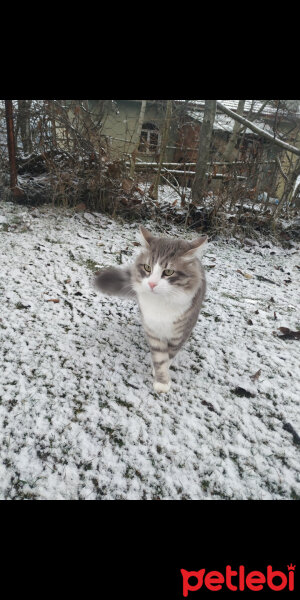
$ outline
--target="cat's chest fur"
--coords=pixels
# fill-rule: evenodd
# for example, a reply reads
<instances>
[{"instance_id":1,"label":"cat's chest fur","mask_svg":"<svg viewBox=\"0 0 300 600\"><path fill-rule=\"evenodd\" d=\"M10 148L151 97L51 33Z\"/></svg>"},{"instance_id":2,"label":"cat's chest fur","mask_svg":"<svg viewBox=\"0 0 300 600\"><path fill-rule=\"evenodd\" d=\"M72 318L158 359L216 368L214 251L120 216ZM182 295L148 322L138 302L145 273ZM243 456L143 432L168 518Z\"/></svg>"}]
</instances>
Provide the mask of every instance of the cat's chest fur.
<instances>
[{"instance_id":1,"label":"cat's chest fur","mask_svg":"<svg viewBox=\"0 0 300 600\"><path fill-rule=\"evenodd\" d=\"M148 330L161 339L171 339L174 334L174 325L180 316L186 311L190 304L191 300L187 298L181 305L172 303L168 300L158 295L140 294L138 298L144 324Z\"/></svg>"}]
</instances>

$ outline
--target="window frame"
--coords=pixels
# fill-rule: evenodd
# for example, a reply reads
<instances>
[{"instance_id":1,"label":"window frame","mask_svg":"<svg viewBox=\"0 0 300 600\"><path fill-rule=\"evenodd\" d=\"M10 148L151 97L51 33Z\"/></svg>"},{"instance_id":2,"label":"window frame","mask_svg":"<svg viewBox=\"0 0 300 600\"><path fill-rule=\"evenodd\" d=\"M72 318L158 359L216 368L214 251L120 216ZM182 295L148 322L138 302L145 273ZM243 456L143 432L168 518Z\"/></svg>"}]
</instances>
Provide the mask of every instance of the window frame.
<instances>
[{"instance_id":1,"label":"window frame","mask_svg":"<svg viewBox=\"0 0 300 600\"><path fill-rule=\"evenodd\" d=\"M151 154L157 155L160 151L161 141L161 137L159 129L157 125L149 122L145 128L146 123L142 125L140 136L138 152L142 154L153 155ZM151 144L153 147L153 142L151 142L151 134L155 134L157 137L157 143L154 149L150 148ZM143 134L147 133L146 134L146 139L145 141ZM152 129L148 126L152 124ZM143 135L143 140L142 138Z\"/></svg>"}]
</instances>

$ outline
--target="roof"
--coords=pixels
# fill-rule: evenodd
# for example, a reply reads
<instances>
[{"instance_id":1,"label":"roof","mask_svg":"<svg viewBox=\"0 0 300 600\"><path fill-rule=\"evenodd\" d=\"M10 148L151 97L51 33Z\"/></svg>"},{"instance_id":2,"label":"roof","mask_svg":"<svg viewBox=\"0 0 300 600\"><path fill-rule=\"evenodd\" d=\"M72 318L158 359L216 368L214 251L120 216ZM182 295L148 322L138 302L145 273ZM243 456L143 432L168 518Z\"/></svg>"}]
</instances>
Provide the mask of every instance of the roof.
<instances>
[{"instance_id":1,"label":"roof","mask_svg":"<svg viewBox=\"0 0 300 600\"><path fill-rule=\"evenodd\" d=\"M222 113L216 113L213 129L217 131L232 132L235 120L230 117ZM187 114L194 120L201 122L203 122L204 112L196 111L188 111ZM261 121L252 121L253 124L256 125L265 131L272 134L274 133L272 128L266 123ZM246 130L246 134L258 135L248 128Z\"/></svg>"},{"instance_id":2,"label":"roof","mask_svg":"<svg viewBox=\"0 0 300 600\"><path fill-rule=\"evenodd\" d=\"M293 113L293 116L300 118L300 101L296 100L284 100L289 103L289 111L285 108L280 108L280 104L279 106L278 113L282 116L287 116ZM265 100L245 100L245 104L243 113L246 117L250 110L254 114L258 112L264 104ZM189 107L193 109L203 111L205 104L205 100L176 100L177 103L182 103L187 102ZM270 117L275 115L277 111L277 107L270 103L268 103L263 109L260 114L262 116ZM236 111L238 107L239 100L219 100L225 107L231 110Z\"/></svg>"}]
</instances>

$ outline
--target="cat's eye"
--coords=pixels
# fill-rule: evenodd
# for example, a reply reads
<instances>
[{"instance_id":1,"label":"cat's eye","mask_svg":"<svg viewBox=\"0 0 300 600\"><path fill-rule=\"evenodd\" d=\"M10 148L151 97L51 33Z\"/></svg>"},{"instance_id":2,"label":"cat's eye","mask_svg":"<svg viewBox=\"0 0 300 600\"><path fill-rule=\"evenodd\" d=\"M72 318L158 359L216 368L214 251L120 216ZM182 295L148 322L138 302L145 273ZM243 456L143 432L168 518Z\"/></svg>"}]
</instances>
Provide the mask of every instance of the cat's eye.
<instances>
[{"instance_id":1,"label":"cat's eye","mask_svg":"<svg viewBox=\"0 0 300 600\"><path fill-rule=\"evenodd\" d=\"M150 273L151 271L151 267L149 265L145 264L144 263L144 267L145 271Z\"/></svg>"},{"instance_id":2,"label":"cat's eye","mask_svg":"<svg viewBox=\"0 0 300 600\"><path fill-rule=\"evenodd\" d=\"M174 272L175 271L171 269L167 269L163 271L163 275L167 276L167 277L171 276Z\"/></svg>"}]
</instances>

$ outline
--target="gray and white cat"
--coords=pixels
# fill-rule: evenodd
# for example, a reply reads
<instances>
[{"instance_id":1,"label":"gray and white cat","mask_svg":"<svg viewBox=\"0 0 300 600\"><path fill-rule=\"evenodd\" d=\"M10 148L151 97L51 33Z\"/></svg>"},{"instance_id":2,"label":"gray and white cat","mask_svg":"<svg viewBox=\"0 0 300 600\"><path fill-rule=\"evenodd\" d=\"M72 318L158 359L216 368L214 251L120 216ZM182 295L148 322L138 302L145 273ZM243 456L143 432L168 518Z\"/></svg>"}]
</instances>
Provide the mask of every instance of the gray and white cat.
<instances>
[{"instance_id":1,"label":"gray and white cat","mask_svg":"<svg viewBox=\"0 0 300 600\"><path fill-rule=\"evenodd\" d=\"M95 285L104 294L136 299L140 309L143 327L150 347L153 366L154 381L153 385L155 392L169 392L171 384L169 370L170 362L190 335L197 321L199 312L204 298L206 287L204 269L200 262L208 236L199 237L191 242L168 237L156 237L142 226L140 226L142 249L133 264L124 268L105 268L96 273Z\"/></svg>"}]
</instances>

